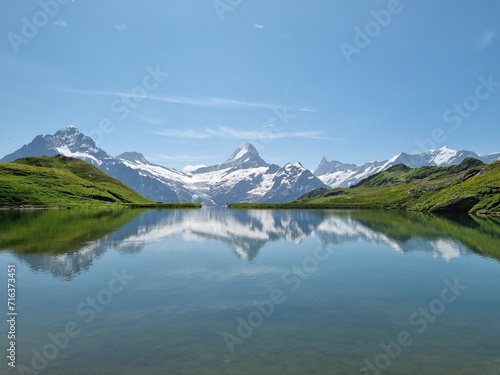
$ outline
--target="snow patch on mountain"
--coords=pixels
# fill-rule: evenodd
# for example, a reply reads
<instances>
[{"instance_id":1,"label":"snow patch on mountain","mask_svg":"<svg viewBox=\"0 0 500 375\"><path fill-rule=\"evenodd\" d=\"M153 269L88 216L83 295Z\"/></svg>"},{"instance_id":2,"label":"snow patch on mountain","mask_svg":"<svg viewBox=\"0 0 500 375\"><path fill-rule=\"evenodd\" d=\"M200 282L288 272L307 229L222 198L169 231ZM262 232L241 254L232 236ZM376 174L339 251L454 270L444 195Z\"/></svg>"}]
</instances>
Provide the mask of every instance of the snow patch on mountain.
<instances>
[{"instance_id":1,"label":"snow patch on mountain","mask_svg":"<svg viewBox=\"0 0 500 375\"><path fill-rule=\"evenodd\" d=\"M480 156L473 152L464 150L458 151L444 146L437 150L432 150L416 154L400 153L387 160L381 161L374 161L368 162L362 165L350 164L346 164L336 161L330 161L324 157L316 169L315 174L321 181L332 188L339 187L349 187L374 174L387 169L392 166L398 164L404 164L411 168L417 168L425 166L441 166L441 167L459 164L468 157L472 157L480 160L486 163L490 163L496 160L500 159L500 153L489 154L484 156Z\"/></svg>"},{"instance_id":2,"label":"snow patch on mountain","mask_svg":"<svg viewBox=\"0 0 500 375\"><path fill-rule=\"evenodd\" d=\"M68 126L58 131L53 135L38 136L29 144L12 154L5 157L4 161L11 161L20 157L42 155L51 156L61 154L81 159L96 165L100 169L121 181L140 194L153 201L200 201L207 205L223 205L229 202L237 202L246 201L255 202L292 200L316 188L327 187L321 181L299 163L287 164L284 168L266 163L260 156L254 146L249 143L238 149L223 163L190 169L187 173L151 163L142 154L135 152L126 152L114 158L96 146L94 141L80 132L75 126Z\"/></svg>"},{"instance_id":3,"label":"snow patch on mountain","mask_svg":"<svg viewBox=\"0 0 500 375\"><path fill-rule=\"evenodd\" d=\"M63 145L59 147L55 147L55 150L60 154L65 156L70 157L81 159L96 165L99 166L103 163L94 156L83 152L74 151L76 152L71 151L67 145Z\"/></svg>"},{"instance_id":4,"label":"snow patch on mountain","mask_svg":"<svg viewBox=\"0 0 500 375\"><path fill-rule=\"evenodd\" d=\"M446 164L448 164L452 158L456 157L458 153L456 150L454 150L450 149L445 146L443 146L440 150L439 148L439 152L433 159L434 163L438 165L438 166Z\"/></svg>"},{"instance_id":5,"label":"snow patch on mountain","mask_svg":"<svg viewBox=\"0 0 500 375\"><path fill-rule=\"evenodd\" d=\"M142 154L135 152L127 152L114 157L97 147L93 139L83 134L74 126L70 125L57 131L54 135L40 135L13 153L5 156L1 161L12 161L22 157L43 155L50 156L61 154L81 159L91 163L124 183L140 194L153 201L199 201L209 205L223 205L229 202L282 202L291 201L317 188L338 187L347 187L395 164L402 163L414 168L426 165L436 165L445 166L459 163L468 157L474 157L486 163L490 163L500 158L500 153L487 155L482 157L470 151L455 151L443 146L441 149L413 155L401 153L387 160L369 162L362 165L348 164L337 161L330 161L324 157L316 169L314 174L299 162L288 163L283 166L265 163L254 146L249 143L238 149L225 161L220 164L192 166L182 171L151 163Z\"/></svg>"},{"instance_id":6,"label":"snow patch on mountain","mask_svg":"<svg viewBox=\"0 0 500 375\"><path fill-rule=\"evenodd\" d=\"M229 158L228 161L233 160L237 160L250 155L258 155L258 153L256 149L249 143L248 143L242 148L237 149Z\"/></svg>"}]
</instances>

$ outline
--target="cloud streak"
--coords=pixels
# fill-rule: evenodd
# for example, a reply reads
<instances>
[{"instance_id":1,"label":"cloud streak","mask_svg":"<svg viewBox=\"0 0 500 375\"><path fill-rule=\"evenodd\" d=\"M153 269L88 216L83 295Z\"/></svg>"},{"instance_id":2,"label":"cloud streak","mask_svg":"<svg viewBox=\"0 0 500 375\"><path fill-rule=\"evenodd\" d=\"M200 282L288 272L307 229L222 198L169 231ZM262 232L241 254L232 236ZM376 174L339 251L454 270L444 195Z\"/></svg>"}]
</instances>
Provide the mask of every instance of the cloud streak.
<instances>
[{"instance_id":1,"label":"cloud streak","mask_svg":"<svg viewBox=\"0 0 500 375\"><path fill-rule=\"evenodd\" d=\"M115 30L120 31L124 31L128 30L129 26L125 24L116 24L113 26Z\"/></svg>"},{"instance_id":2,"label":"cloud streak","mask_svg":"<svg viewBox=\"0 0 500 375\"><path fill-rule=\"evenodd\" d=\"M496 37L498 33L495 29L490 29L480 34L477 39L477 42L479 49L483 49L487 47L493 42Z\"/></svg>"},{"instance_id":3,"label":"cloud streak","mask_svg":"<svg viewBox=\"0 0 500 375\"><path fill-rule=\"evenodd\" d=\"M254 130L246 131L238 130L223 126L219 126L217 129L207 128L204 130L210 134L219 137L242 139L269 139L298 138L321 139L325 139L324 132L318 130L290 132L276 132L261 130Z\"/></svg>"},{"instance_id":4,"label":"cloud streak","mask_svg":"<svg viewBox=\"0 0 500 375\"><path fill-rule=\"evenodd\" d=\"M54 21L53 25L56 26L60 27L65 28L68 26L67 22L64 20L59 20L55 22Z\"/></svg>"},{"instance_id":5,"label":"cloud streak","mask_svg":"<svg viewBox=\"0 0 500 375\"><path fill-rule=\"evenodd\" d=\"M194 106L198 107L215 108L242 109L250 109L254 108L263 109L281 109L282 106L270 103L255 102L235 99L217 97L201 98L192 98L180 96L163 96L147 94L148 95L135 95L130 92L96 90L63 89L62 91L70 93L92 95L135 98L144 100L145 99L167 103Z\"/></svg>"},{"instance_id":6,"label":"cloud streak","mask_svg":"<svg viewBox=\"0 0 500 375\"><path fill-rule=\"evenodd\" d=\"M186 138L191 139L200 139L209 138L211 134L190 129L186 130L172 129L168 129L166 130L153 132L153 134L168 137Z\"/></svg>"},{"instance_id":7,"label":"cloud streak","mask_svg":"<svg viewBox=\"0 0 500 375\"><path fill-rule=\"evenodd\" d=\"M287 132L273 132L265 129L249 130L240 130L224 126L219 126L215 128L207 127L202 130L198 130L190 129L186 130L174 129L170 129L162 131L153 132L154 134L162 136L195 139L201 139L213 137L246 140L256 140L263 139L270 140L290 138L302 138L309 139L330 140L343 141L342 139L326 136L324 131L318 130Z\"/></svg>"}]
</instances>

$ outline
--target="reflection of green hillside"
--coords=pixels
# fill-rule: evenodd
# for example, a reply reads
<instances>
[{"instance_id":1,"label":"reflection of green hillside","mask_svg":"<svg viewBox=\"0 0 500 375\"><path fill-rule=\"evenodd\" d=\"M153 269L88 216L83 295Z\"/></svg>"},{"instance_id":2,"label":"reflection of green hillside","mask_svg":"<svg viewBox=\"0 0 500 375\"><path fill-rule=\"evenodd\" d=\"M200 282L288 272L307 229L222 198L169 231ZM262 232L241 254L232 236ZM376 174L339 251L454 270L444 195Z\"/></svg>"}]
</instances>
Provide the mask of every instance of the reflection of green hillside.
<instances>
[{"instance_id":1,"label":"reflection of green hillside","mask_svg":"<svg viewBox=\"0 0 500 375\"><path fill-rule=\"evenodd\" d=\"M374 230L382 233L398 241L406 241L415 237L427 239L434 239L448 237L458 240L477 253L500 260L500 221L498 217L481 218L464 214L455 214L447 216L439 216L423 213L399 211L371 210L349 211L351 217Z\"/></svg>"},{"instance_id":2,"label":"reflection of green hillside","mask_svg":"<svg viewBox=\"0 0 500 375\"><path fill-rule=\"evenodd\" d=\"M0 250L8 249L19 252L34 253L58 253L69 252L81 249L87 242L97 240L121 227L143 211L138 209L129 209L118 208L114 209L90 209L68 210L37 210L29 212L23 211L0 211Z\"/></svg>"}]
</instances>

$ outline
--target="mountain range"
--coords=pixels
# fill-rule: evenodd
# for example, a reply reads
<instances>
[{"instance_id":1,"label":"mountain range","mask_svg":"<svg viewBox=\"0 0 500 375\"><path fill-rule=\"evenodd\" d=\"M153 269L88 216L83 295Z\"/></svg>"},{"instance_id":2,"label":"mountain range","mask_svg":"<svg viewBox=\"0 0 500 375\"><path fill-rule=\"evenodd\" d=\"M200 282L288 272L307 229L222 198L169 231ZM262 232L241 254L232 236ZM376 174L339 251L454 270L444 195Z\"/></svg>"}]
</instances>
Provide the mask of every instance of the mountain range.
<instances>
[{"instance_id":1,"label":"mountain range","mask_svg":"<svg viewBox=\"0 0 500 375\"><path fill-rule=\"evenodd\" d=\"M153 201L195 201L210 205L223 205L229 202L240 201L263 202L283 202L295 199L311 190L327 186L299 163L281 166L266 163L259 155L256 149L250 143L236 150L225 162L205 167L186 173L151 163L142 154L135 152L126 152L114 157L97 147L93 139L83 134L75 126L68 126L58 131L53 135L37 136L33 141L1 159L7 162L30 156L53 156L58 154L81 159L92 164L127 185L140 194Z\"/></svg>"},{"instance_id":2,"label":"mountain range","mask_svg":"<svg viewBox=\"0 0 500 375\"><path fill-rule=\"evenodd\" d=\"M361 165L349 164L345 164L339 161L330 161L324 157L314 172L317 177L324 183L332 188L339 187L349 187L357 184L364 179L398 164L403 164L411 168L418 168L426 166L434 166L445 167L453 165L457 165L469 157L479 160L486 164L488 164L500 159L500 153L495 153L482 156L470 151L463 150L459 151L443 146L442 148L416 154L401 153L387 160L367 162Z\"/></svg>"},{"instance_id":3,"label":"mountain range","mask_svg":"<svg viewBox=\"0 0 500 375\"><path fill-rule=\"evenodd\" d=\"M323 158L314 172L304 167L300 162L288 163L283 166L269 164L262 159L254 146L249 143L238 149L225 161L221 163L196 169L188 173L149 162L140 152L126 152L114 157L97 146L93 139L83 134L74 126L70 125L61 129L52 135L38 135L33 140L16 151L4 157L1 161L9 162L20 158L32 156L53 156L59 154L81 159L92 164L127 185L140 194L153 201L197 201L209 205L223 205L229 202L284 202L293 200L312 190L320 188L347 187L353 185L370 176L397 164L404 164L412 168L424 166L446 166L458 164L468 157L473 157L487 163L500 159L500 153L481 156L471 151L455 151L446 147L418 154L401 153L387 160L368 162L362 165L348 164Z\"/></svg>"}]
</instances>

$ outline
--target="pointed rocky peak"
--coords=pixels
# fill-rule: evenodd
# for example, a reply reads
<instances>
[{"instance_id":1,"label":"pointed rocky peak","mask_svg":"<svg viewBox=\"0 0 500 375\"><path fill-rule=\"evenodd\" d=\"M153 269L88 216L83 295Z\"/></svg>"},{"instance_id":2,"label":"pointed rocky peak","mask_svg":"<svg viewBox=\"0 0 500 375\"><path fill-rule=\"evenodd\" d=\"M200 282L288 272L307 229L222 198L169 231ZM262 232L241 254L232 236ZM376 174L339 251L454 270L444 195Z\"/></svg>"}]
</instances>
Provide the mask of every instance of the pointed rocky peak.
<instances>
[{"instance_id":1,"label":"pointed rocky peak","mask_svg":"<svg viewBox=\"0 0 500 375\"><path fill-rule=\"evenodd\" d=\"M328 172L330 169L331 161L329 160L325 157L323 157L320 162L318 166L315 170L314 173L317 175L322 175L328 173Z\"/></svg>"},{"instance_id":2,"label":"pointed rocky peak","mask_svg":"<svg viewBox=\"0 0 500 375\"><path fill-rule=\"evenodd\" d=\"M72 125L67 125L67 126L62 128L61 130L60 128L60 131L67 132L79 132L78 128L76 126Z\"/></svg>"},{"instance_id":3,"label":"pointed rocky peak","mask_svg":"<svg viewBox=\"0 0 500 375\"><path fill-rule=\"evenodd\" d=\"M81 134L77 127L73 125L69 125L65 127L64 127L57 131L54 135L54 137L63 138L75 137L76 136L80 134Z\"/></svg>"},{"instance_id":4,"label":"pointed rocky peak","mask_svg":"<svg viewBox=\"0 0 500 375\"><path fill-rule=\"evenodd\" d=\"M244 147L240 148L239 148L231 155L227 161L229 161L241 159L245 157L254 156L260 157L259 153L251 143L247 143Z\"/></svg>"},{"instance_id":5,"label":"pointed rocky peak","mask_svg":"<svg viewBox=\"0 0 500 375\"><path fill-rule=\"evenodd\" d=\"M78 158L99 166L105 160L110 160L113 158L103 150L98 147L92 138L82 133L74 125L69 125L59 130L53 135L47 135L43 137L50 142L51 148L60 154L70 157Z\"/></svg>"},{"instance_id":6,"label":"pointed rocky peak","mask_svg":"<svg viewBox=\"0 0 500 375\"><path fill-rule=\"evenodd\" d=\"M323 157L320 162L318 166L314 171L314 174L317 176L325 175L329 173L333 173L340 170L352 169L358 167L354 164L346 164L336 160L329 160L325 157Z\"/></svg>"},{"instance_id":7,"label":"pointed rocky peak","mask_svg":"<svg viewBox=\"0 0 500 375\"><path fill-rule=\"evenodd\" d=\"M241 168L245 169L248 168L268 166L268 165L260 156L258 152L252 144L248 143L243 147L238 149L231 155L227 161L219 165L219 168L223 169L226 168Z\"/></svg>"},{"instance_id":8,"label":"pointed rocky peak","mask_svg":"<svg viewBox=\"0 0 500 375\"><path fill-rule=\"evenodd\" d=\"M53 135L46 135L45 138L52 142L54 146L66 145L70 147L82 143L86 143L92 147L95 147L95 143L92 138L86 136L78 130L78 128L72 125L67 126L59 130Z\"/></svg>"},{"instance_id":9,"label":"pointed rocky peak","mask_svg":"<svg viewBox=\"0 0 500 375\"><path fill-rule=\"evenodd\" d=\"M141 164L151 164L144 156L143 154L136 152L125 152L117 156L118 159L126 160L134 163Z\"/></svg>"},{"instance_id":10,"label":"pointed rocky peak","mask_svg":"<svg viewBox=\"0 0 500 375\"><path fill-rule=\"evenodd\" d=\"M399 153L388 160L389 163L394 162L400 158L401 158L402 154L403 153Z\"/></svg>"}]
</instances>

